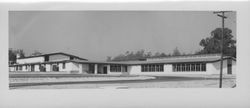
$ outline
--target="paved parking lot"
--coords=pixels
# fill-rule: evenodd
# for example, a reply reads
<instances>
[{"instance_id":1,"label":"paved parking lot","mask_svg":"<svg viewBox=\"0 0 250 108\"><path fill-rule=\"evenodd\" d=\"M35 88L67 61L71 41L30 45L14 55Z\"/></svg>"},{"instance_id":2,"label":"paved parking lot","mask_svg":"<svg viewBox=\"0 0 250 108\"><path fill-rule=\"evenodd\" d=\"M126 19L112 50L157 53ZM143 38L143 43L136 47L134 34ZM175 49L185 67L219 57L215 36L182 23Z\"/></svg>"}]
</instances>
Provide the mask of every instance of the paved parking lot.
<instances>
[{"instance_id":1,"label":"paved parking lot","mask_svg":"<svg viewBox=\"0 0 250 108\"><path fill-rule=\"evenodd\" d=\"M218 88L219 80L218 75L205 75L207 76L202 75L198 75L194 76L190 75L175 76L171 75L169 76L154 76L155 78L140 80L136 79L132 80L118 80L120 79L114 80L107 80L97 81L99 80L91 81L87 81L59 82L39 83L22 84L16 85L10 84L10 89L86 89L90 88L105 89L107 88L120 89L143 88ZM235 76L230 75L232 76L224 76L223 81L223 88L230 88L234 86L235 84Z\"/></svg>"}]
</instances>

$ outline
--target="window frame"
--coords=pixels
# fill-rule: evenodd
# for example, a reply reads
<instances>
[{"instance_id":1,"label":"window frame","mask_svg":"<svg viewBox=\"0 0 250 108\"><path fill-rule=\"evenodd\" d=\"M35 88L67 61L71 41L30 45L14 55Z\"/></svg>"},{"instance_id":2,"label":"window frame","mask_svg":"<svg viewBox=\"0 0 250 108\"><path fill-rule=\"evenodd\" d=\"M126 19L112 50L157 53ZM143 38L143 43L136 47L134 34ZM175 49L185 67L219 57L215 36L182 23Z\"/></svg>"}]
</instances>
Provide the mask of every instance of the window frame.
<instances>
[{"instance_id":1,"label":"window frame","mask_svg":"<svg viewBox=\"0 0 250 108\"><path fill-rule=\"evenodd\" d=\"M205 72L206 70L206 63L200 62L196 62L198 63L178 63L172 64L173 68L172 66L172 72Z\"/></svg>"},{"instance_id":2,"label":"window frame","mask_svg":"<svg viewBox=\"0 0 250 108\"><path fill-rule=\"evenodd\" d=\"M145 65L141 65L141 72L164 72L164 64L143 64Z\"/></svg>"}]
</instances>

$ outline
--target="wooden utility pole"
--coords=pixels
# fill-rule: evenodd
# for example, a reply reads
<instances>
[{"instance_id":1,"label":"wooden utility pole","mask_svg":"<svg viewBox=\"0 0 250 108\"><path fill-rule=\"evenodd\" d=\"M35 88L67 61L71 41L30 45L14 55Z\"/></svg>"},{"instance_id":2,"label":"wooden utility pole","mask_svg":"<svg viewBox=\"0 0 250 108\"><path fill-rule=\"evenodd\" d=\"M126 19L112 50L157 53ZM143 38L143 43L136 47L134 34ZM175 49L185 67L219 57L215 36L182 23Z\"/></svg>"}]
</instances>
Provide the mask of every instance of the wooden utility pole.
<instances>
[{"instance_id":1,"label":"wooden utility pole","mask_svg":"<svg viewBox=\"0 0 250 108\"><path fill-rule=\"evenodd\" d=\"M222 88L222 82L223 68L223 51L224 41L223 43L224 39L224 20L227 18L224 14L227 12L231 12L229 11L217 11L213 13L218 15L217 16L221 17L222 19L222 26L221 41L221 53L220 68L220 75L219 84L219 88Z\"/></svg>"}]
</instances>

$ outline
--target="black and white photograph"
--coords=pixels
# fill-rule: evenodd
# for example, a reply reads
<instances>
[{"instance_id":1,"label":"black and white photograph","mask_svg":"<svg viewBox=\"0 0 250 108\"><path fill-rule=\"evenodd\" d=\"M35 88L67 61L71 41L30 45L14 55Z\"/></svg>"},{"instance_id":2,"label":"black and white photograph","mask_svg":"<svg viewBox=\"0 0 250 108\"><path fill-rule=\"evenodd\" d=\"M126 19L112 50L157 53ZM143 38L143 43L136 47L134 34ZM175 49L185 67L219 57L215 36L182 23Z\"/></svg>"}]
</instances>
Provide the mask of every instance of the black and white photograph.
<instances>
[{"instance_id":1,"label":"black and white photograph","mask_svg":"<svg viewBox=\"0 0 250 108\"><path fill-rule=\"evenodd\" d=\"M223 108L249 108L250 94L249 66L250 52L249 48L250 2L222 1L205 2L195 1L186 2L182 1L127 2L80 2L68 1L66 2L26 2L0 3L0 78L0 108L86 108L183 108Z\"/></svg>"},{"instance_id":2,"label":"black and white photograph","mask_svg":"<svg viewBox=\"0 0 250 108\"><path fill-rule=\"evenodd\" d=\"M229 10L227 11L9 11L9 72L10 89L47 89L98 88L102 89L109 88L122 89L145 88L217 88L219 87L232 88L236 87L235 77L236 73L236 12Z\"/></svg>"}]
</instances>

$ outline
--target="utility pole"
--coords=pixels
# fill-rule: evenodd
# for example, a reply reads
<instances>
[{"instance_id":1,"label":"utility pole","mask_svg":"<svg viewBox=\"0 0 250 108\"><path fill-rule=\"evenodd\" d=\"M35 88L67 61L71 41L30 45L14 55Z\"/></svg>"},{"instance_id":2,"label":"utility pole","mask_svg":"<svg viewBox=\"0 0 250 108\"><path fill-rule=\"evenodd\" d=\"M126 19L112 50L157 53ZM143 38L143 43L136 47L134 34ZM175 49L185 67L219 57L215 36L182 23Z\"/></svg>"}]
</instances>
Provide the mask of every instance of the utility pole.
<instances>
[{"instance_id":1,"label":"utility pole","mask_svg":"<svg viewBox=\"0 0 250 108\"><path fill-rule=\"evenodd\" d=\"M222 19L222 26L221 41L221 52L220 67L220 75L219 84L219 88L222 88L222 81L223 67L223 51L224 41L223 43L224 39L224 20L227 18L224 14L227 12L232 12L230 11L217 11L212 13L217 14L217 16L221 17Z\"/></svg>"}]
</instances>

